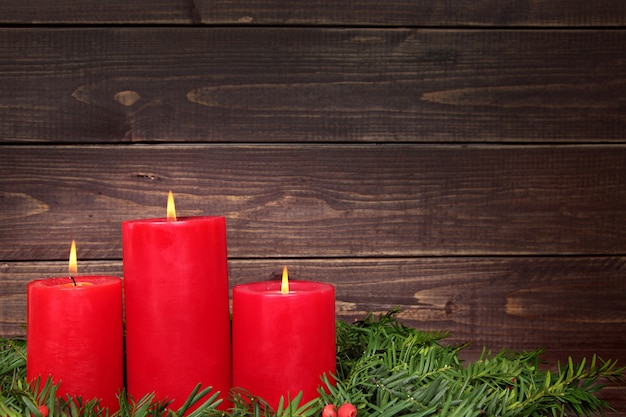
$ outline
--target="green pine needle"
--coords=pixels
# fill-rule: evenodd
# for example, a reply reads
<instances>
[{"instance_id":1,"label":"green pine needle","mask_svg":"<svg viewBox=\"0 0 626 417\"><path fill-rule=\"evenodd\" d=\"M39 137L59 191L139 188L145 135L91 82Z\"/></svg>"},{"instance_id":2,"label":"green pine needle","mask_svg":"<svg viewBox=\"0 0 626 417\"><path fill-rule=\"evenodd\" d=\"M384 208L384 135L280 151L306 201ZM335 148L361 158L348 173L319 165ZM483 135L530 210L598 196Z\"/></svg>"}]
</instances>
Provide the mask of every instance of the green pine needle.
<instances>
[{"instance_id":1,"label":"green pine needle","mask_svg":"<svg viewBox=\"0 0 626 417\"><path fill-rule=\"evenodd\" d=\"M152 393L136 401L124 392L119 393L119 410L111 414L94 400L85 402L78 398L56 398L56 386L48 380L31 387L26 381L26 343L22 341L0 339L0 415L10 417L41 417L38 406L47 405L50 417L200 417L318 417L325 404L350 402L356 406L360 417L426 417L430 416L463 417L499 416L504 417L565 416L591 416L613 408L595 395L604 387L601 381L622 379L625 368L618 368L615 360L604 361L596 356L574 363L571 357L555 371L541 370L539 357L543 351L521 352L502 351L495 354L484 350L475 362L464 364L457 354L468 345L445 345L441 341L447 337L447 333L421 331L404 326L396 320L397 309L379 317L369 316L365 319L351 324L337 322L337 375L323 375L319 398L302 404L302 393L293 398L283 398L275 411L264 400L239 389L233 389L230 394L234 406L226 411L219 410L219 393L198 385L190 394L186 402L177 410L168 409L169 401L157 401Z\"/></svg>"}]
</instances>

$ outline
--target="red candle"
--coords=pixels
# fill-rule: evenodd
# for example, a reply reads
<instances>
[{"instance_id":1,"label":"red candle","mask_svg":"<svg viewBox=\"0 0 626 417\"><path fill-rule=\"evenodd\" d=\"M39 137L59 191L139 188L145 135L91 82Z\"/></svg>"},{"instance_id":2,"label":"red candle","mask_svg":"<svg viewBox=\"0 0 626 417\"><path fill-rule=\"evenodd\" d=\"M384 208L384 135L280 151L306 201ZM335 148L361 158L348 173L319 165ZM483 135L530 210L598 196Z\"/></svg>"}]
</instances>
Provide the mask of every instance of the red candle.
<instances>
[{"instance_id":1,"label":"red candle","mask_svg":"<svg viewBox=\"0 0 626 417\"><path fill-rule=\"evenodd\" d=\"M276 281L260 282L238 285L233 288L233 386L247 390L253 395L263 399L275 410L281 397L292 400L300 391L304 392L301 404L318 397L318 387L323 385L321 377L325 373L331 380L336 368L335 309L334 287L326 283L293 280L288 282L288 292L281 291L281 283Z\"/></svg>"},{"instance_id":2,"label":"red candle","mask_svg":"<svg viewBox=\"0 0 626 417\"><path fill-rule=\"evenodd\" d=\"M154 392L159 400L173 400L171 407L175 409L182 405L197 384L213 387L212 393L219 391L223 402L221 407L226 409L231 380L230 324L225 217L195 217L176 220L171 197L168 218L127 221L122 223L124 282L125 297L126 331L127 386L129 394L136 398Z\"/></svg>"},{"instance_id":3,"label":"red candle","mask_svg":"<svg viewBox=\"0 0 626 417\"><path fill-rule=\"evenodd\" d=\"M123 334L122 311L122 280L118 277L100 276L65 277L36 280L27 284L27 379L33 382L40 377L42 387L49 376L58 385L57 396L81 396L83 400L100 399L101 405L115 411L120 406L116 396L123 387Z\"/></svg>"}]
</instances>

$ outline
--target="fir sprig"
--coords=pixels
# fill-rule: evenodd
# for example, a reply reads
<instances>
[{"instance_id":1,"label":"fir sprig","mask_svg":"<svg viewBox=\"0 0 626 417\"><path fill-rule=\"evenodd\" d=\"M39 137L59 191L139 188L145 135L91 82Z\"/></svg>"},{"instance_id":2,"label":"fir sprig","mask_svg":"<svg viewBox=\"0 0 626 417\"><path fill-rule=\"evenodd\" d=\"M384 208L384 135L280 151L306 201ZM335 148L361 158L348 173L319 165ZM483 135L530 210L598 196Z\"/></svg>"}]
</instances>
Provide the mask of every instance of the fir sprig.
<instances>
[{"instance_id":1,"label":"fir sprig","mask_svg":"<svg viewBox=\"0 0 626 417\"><path fill-rule=\"evenodd\" d=\"M504 350L496 354L485 351L475 362L464 365L457 355L466 345L449 346L439 343L446 334L423 332L403 326L397 322L394 311L376 320L371 316L353 325L338 323L338 357L343 360L338 370L336 386L328 385L329 393L322 395L324 401L339 404L345 401L355 403L361 416L388 417L399 415L415 417L440 415L448 417L465 416L500 416L504 417L590 415L611 409L610 405L594 396L601 387L600 379L621 378L625 368L617 368L615 361L603 361L594 355L588 365L585 359L577 365L570 359L556 371L541 370L539 357L542 351L516 353Z\"/></svg>"},{"instance_id":2,"label":"fir sprig","mask_svg":"<svg viewBox=\"0 0 626 417\"><path fill-rule=\"evenodd\" d=\"M233 407L225 412L217 408L221 401L211 389L198 386L192 391L183 406L176 410L169 409L170 402L156 400L153 393L136 401L124 392L119 393L119 410L111 414L94 400L84 403L78 398L55 398L57 386L46 380L41 388L26 383L26 346L24 341L0 340L0 415L10 417L42 417L37 406L46 405L50 411L48 417L179 417L186 415L193 417L318 417L325 404L350 402L356 406L360 417L426 417L430 416L463 417L499 416L506 417L565 416L590 416L613 408L595 395L603 388L602 380L622 379L625 368L618 368L615 361L603 361L595 355L578 363L569 358L554 371L540 369L541 350L530 352L514 352L503 350L495 354L485 350L476 361L465 364L458 355L467 345L448 345L441 343L448 333L420 331L403 325L396 320L397 309L379 317L370 316L352 324L337 322L337 374L324 376L319 398L302 405L302 394L282 400L275 411L265 401L235 388L231 393Z\"/></svg>"}]
</instances>

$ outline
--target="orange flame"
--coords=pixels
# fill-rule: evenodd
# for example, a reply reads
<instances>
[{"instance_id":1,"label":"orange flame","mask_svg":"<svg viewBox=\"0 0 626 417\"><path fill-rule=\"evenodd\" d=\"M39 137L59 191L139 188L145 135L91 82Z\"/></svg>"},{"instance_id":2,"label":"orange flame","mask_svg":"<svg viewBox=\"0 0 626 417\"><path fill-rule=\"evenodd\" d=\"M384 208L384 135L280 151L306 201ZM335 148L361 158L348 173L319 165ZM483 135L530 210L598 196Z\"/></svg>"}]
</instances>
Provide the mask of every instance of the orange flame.
<instances>
[{"instance_id":1,"label":"orange flame","mask_svg":"<svg viewBox=\"0 0 626 417\"><path fill-rule=\"evenodd\" d=\"M77 275L77 257L75 240L72 240L70 251L69 262L69 268L68 268L70 276Z\"/></svg>"},{"instance_id":2,"label":"orange flame","mask_svg":"<svg viewBox=\"0 0 626 417\"><path fill-rule=\"evenodd\" d=\"M176 221L176 213L173 195L170 189L168 196L167 205L167 221Z\"/></svg>"},{"instance_id":3,"label":"orange flame","mask_svg":"<svg viewBox=\"0 0 626 417\"><path fill-rule=\"evenodd\" d=\"M284 294L288 294L289 292L288 273L287 267L285 266L284 265L282 276L281 289L281 293Z\"/></svg>"}]
</instances>

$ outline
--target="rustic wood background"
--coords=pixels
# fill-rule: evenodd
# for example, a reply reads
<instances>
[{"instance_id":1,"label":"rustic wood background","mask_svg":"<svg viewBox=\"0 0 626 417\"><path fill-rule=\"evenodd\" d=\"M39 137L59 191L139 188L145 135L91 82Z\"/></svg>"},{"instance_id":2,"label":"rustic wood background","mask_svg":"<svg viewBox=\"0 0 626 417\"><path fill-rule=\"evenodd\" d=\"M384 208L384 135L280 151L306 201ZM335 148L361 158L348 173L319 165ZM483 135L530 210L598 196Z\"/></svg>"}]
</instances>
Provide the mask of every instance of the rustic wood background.
<instances>
[{"instance_id":1,"label":"rustic wood background","mask_svg":"<svg viewBox=\"0 0 626 417\"><path fill-rule=\"evenodd\" d=\"M286 263L292 277L336 284L338 318L347 321L400 306L402 320L413 327L450 331L450 342L474 341L472 349L546 349L546 366L596 353L626 365L626 6L623 0L479 1L291 1L159 1L30 0L0 3L0 337L25 336L25 286L29 279L65 275L70 240L77 239L80 273L121 275L121 220L164 216L167 190L174 191L179 215L223 215L227 217L231 284L277 278ZM615 405L613 416L626 416L626 386L614 383L599 395Z\"/></svg>"}]
</instances>

